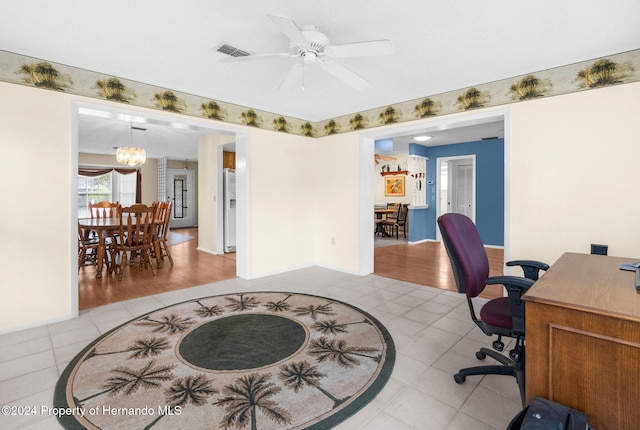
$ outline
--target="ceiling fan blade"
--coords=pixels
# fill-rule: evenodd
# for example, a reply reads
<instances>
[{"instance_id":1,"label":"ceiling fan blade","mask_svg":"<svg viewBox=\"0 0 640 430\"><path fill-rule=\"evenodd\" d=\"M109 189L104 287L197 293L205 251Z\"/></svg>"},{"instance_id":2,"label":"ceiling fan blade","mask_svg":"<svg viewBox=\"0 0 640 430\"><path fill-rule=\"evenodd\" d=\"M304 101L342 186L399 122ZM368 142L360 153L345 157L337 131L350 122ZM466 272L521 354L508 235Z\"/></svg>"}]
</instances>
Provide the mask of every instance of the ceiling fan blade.
<instances>
[{"instance_id":1,"label":"ceiling fan blade","mask_svg":"<svg viewBox=\"0 0 640 430\"><path fill-rule=\"evenodd\" d=\"M302 81L303 67L303 63L295 63L291 68L285 78L279 86L278 90L285 89L289 89L293 88L296 83Z\"/></svg>"},{"instance_id":2,"label":"ceiling fan blade","mask_svg":"<svg viewBox=\"0 0 640 430\"><path fill-rule=\"evenodd\" d=\"M292 57L292 55L288 53L273 53L275 54L252 55L247 56L229 57L224 57L220 59L220 62L238 62L258 60L265 60L281 58Z\"/></svg>"},{"instance_id":3,"label":"ceiling fan blade","mask_svg":"<svg viewBox=\"0 0 640 430\"><path fill-rule=\"evenodd\" d=\"M269 16L272 20L288 38L292 43L296 45L303 46L309 45L309 42L299 28L291 18L275 15L269 14Z\"/></svg>"},{"instance_id":4,"label":"ceiling fan blade","mask_svg":"<svg viewBox=\"0 0 640 430\"><path fill-rule=\"evenodd\" d=\"M356 73L336 62L328 61L319 61L321 68L346 83L356 89L361 90L365 88L369 85L368 81Z\"/></svg>"},{"instance_id":5,"label":"ceiling fan blade","mask_svg":"<svg viewBox=\"0 0 640 430\"><path fill-rule=\"evenodd\" d=\"M345 44L328 46L325 49L325 53L334 57L348 57L367 56L390 55L395 53L395 45L389 40L376 40L374 41L368 41Z\"/></svg>"}]
</instances>

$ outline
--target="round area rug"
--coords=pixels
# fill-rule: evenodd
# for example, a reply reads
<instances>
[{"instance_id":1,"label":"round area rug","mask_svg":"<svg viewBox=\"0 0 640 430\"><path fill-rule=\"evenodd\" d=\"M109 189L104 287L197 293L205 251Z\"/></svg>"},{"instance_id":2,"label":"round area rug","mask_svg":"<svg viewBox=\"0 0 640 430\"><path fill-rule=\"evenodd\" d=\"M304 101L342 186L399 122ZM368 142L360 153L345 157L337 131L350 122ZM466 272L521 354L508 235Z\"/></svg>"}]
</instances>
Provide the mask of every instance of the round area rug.
<instances>
[{"instance_id":1,"label":"round area rug","mask_svg":"<svg viewBox=\"0 0 640 430\"><path fill-rule=\"evenodd\" d=\"M148 313L114 329L95 340L71 361L56 384L53 412L66 429L244 429L328 429L351 416L375 397L389 378L395 362L395 350L392 338L384 326L369 314L355 307L333 299L303 294L280 292L255 292L206 297L173 305Z\"/></svg>"}]
</instances>

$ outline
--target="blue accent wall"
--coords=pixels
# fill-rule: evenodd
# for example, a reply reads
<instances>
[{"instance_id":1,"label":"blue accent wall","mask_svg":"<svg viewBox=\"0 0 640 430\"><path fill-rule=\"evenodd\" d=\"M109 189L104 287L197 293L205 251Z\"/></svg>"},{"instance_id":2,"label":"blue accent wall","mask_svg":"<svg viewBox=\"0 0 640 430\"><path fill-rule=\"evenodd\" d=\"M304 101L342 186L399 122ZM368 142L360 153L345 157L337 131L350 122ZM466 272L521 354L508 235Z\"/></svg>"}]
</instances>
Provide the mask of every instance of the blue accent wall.
<instances>
[{"instance_id":1,"label":"blue accent wall","mask_svg":"<svg viewBox=\"0 0 640 430\"><path fill-rule=\"evenodd\" d=\"M427 228L428 208L411 208L411 205L409 208L409 221L408 242L418 242L424 240L427 236Z\"/></svg>"},{"instance_id":2,"label":"blue accent wall","mask_svg":"<svg viewBox=\"0 0 640 430\"><path fill-rule=\"evenodd\" d=\"M393 151L393 139L391 138L387 138L389 139L384 139L376 140L374 144L376 150Z\"/></svg>"},{"instance_id":3,"label":"blue accent wall","mask_svg":"<svg viewBox=\"0 0 640 430\"><path fill-rule=\"evenodd\" d=\"M448 145L428 147L410 144L409 153L428 157L427 168L427 198L429 207L424 215L410 221L410 241L417 241L436 238L436 220L437 158L470 155L476 154L476 224L482 241L486 245L504 246L504 139L489 140Z\"/></svg>"}]
</instances>

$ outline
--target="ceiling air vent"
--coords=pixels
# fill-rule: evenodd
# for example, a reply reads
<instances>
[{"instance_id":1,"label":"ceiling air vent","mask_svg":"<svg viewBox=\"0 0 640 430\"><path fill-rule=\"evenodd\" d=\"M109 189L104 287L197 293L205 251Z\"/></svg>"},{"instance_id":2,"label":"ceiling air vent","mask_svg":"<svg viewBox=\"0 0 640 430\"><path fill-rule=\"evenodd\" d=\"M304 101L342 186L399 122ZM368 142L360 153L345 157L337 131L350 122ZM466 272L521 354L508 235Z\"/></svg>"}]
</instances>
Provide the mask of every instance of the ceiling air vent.
<instances>
[{"instance_id":1,"label":"ceiling air vent","mask_svg":"<svg viewBox=\"0 0 640 430\"><path fill-rule=\"evenodd\" d=\"M248 56L251 54L248 52L232 46L225 43L223 43L217 47L217 51L233 57L237 57Z\"/></svg>"}]
</instances>

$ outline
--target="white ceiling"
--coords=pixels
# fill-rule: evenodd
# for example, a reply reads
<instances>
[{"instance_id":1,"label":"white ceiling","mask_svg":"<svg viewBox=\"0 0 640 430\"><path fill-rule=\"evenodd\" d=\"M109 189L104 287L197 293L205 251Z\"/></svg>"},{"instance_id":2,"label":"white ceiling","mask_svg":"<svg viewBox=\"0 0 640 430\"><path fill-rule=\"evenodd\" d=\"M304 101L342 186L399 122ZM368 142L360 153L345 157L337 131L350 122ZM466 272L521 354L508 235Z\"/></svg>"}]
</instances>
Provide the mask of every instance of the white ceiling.
<instances>
[{"instance_id":1,"label":"white ceiling","mask_svg":"<svg viewBox=\"0 0 640 430\"><path fill-rule=\"evenodd\" d=\"M393 2L378 0L253 0L233 1L187 0L180 2L149 0L113 0L106 2L79 0L31 0L27 2L4 2L0 16L0 49L201 96L311 121L318 121L519 75L640 48L640 2L636 0L538 0L529 2L509 0L397 0ZM331 45L388 38L397 48L392 56L347 58L339 61L371 82L361 91L353 89L313 65L305 69L305 88L277 90L295 59L264 60L259 62L222 63L223 54L216 52L216 47L224 42L256 54L287 52L289 41L267 14L275 14L293 18L299 27L312 24L327 35ZM85 134L97 136L101 130L93 128Z\"/></svg>"},{"instance_id":2,"label":"white ceiling","mask_svg":"<svg viewBox=\"0 0 640 430\"><path fill-rule=\"evenodd\" d=\"M165 158L175 160L183 160L194 161L198 159L198 137L212 131L187 124L161 120L157 118L143 118L137 115L131 118L122 114L91 109L81 108L78 122L79 136L79 151L84 153L103 154L115 154L115 147L124 146L133 146L145 148L148 158ZM235 146L231 145L228 149L235 150Z\"/></svg>"}]
</instances>

